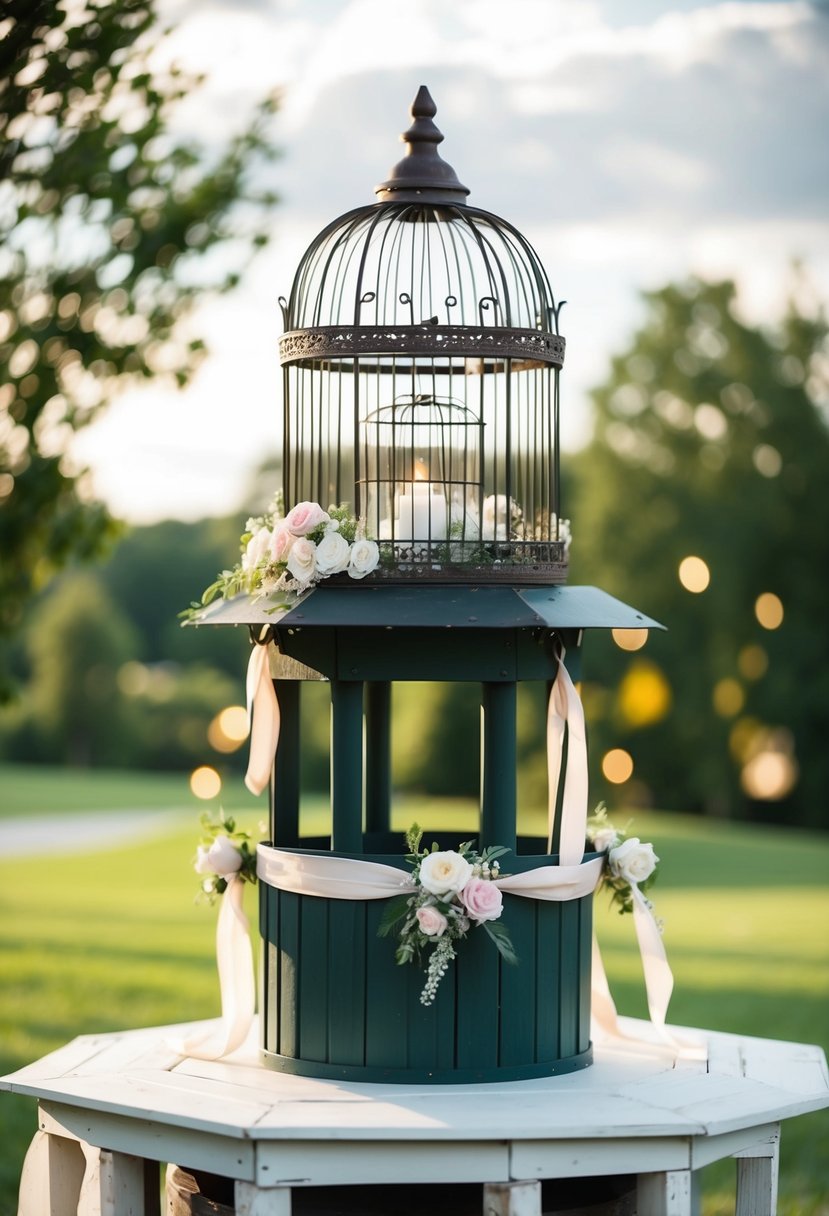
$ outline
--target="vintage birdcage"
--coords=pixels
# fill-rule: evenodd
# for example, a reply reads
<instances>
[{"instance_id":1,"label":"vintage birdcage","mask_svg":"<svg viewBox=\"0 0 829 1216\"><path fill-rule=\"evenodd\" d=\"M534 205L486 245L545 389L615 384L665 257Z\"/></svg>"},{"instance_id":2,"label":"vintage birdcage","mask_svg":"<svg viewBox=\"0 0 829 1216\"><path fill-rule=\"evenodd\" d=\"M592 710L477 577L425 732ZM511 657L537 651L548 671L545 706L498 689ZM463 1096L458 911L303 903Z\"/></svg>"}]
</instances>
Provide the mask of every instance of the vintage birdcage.
<instances>
[{"instance_id":1,"label":"vintage birdcage","mask_svg":"<svg viewBox=\"0 0 829 1216\"><path fill-rule=\"evenodd\" d=\"M559 512L559 377L565 342L558 332L558 307L540 261L526 239L508 222L466 203L467 190L437 152L443 137L432 120L437 110L424 87L412 106L413 124L403 136L408 152L377 191L378 202L351 211L324 228L300 262L288 302L282 301L286 333L279 344L284 377L284 486L286 502L347 503L380 545L382 559L373 579L561 583L566 575L567 543Z\"/></svg>"}]
</instances>

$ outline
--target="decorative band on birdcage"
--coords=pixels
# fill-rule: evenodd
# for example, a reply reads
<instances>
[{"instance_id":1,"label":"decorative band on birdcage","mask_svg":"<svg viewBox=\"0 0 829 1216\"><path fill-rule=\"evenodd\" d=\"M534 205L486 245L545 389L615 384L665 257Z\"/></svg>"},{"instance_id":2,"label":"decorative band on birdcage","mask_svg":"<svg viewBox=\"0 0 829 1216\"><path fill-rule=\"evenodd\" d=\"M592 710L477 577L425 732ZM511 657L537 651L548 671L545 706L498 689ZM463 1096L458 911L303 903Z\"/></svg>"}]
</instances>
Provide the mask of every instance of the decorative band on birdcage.
<instances>
[{"instance_id":1,"label":"decorative band on birdcage","mask_svg":"<svg viewBox=\"0 0 829 1216\"><path fill-rule=\"evenodd\" d=\"M544 365L562 368L566 342L562 336L538 330L492 327L426 325L413 326L326 326L290 331L279 340L280 364L303 363L311 364L324 363L336 370L337 360L384 355L402 356L461 357L476 359L513 360L513 371ZM479 369L484 372L504 371L504 362L496 362ZM465 365L445 368L448 373L465 374ZM393 367L389 365L390 373L402 370L399 362Z\"/></svg>"}]
</instances>

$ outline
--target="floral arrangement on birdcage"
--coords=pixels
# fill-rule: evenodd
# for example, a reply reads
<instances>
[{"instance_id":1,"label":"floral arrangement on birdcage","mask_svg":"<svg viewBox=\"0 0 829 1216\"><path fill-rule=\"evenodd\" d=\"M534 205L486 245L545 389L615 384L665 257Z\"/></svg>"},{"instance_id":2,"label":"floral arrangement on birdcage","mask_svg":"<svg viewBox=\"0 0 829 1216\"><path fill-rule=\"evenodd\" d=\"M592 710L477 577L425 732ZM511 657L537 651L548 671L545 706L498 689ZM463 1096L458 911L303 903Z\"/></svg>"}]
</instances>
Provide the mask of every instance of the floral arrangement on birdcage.
<instances>
[{"instance_id":1,"label":"floral arrangement on birdcage","mask_svg":"<svg viewBox=\"0 0 829 1216\"><path fill-rule=\"evenodd\" d=\"M232 569L224 570L182 616L191 619L204 607L216 599L248 594L256 597L282 593L300 594L330 576L343 573L353 580L362 580L376 568L380 557L377 543L366 536L364 523L351 514L345 506L330 506L326 511L316 502L299 502L285 514L282 509L281 498L277 495L267 512L248 520L240 539L241 558Z\"/></svg>"}]
</instances>

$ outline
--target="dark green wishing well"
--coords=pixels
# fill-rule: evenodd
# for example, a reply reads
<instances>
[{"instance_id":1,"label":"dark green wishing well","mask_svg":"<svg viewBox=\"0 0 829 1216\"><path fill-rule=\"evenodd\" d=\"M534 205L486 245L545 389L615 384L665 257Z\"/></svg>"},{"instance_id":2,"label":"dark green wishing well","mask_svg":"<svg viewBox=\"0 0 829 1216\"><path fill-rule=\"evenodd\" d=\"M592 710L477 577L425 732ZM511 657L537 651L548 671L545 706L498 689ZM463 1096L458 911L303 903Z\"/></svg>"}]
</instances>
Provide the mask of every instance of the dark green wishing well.
<instances>
[{"instance_id":1,"label":"dark green wishing well","mask_svg":"<svg viewBox=\"0 0 829 1216\"><path fill-rule=\"evenodd\" d=\"M432 100L422 88L412 108L406 154L371 203L331 222L306 250L283 308L283 507L257 529L247 549L240 596L206 608L199 623L247 625L263 659L258 686L280 731L271 776L271 841L260 850L261 1028L264 1061L284 1071L328 1078L424 1083L510 1080L568 1071L589 1065L592 896L603 862L584 848L587 787L583 713L574 688L585 629L648 629L657 623L593 587L565 587L571 534L560 505L558 378L564 355L556 301L536 253L510 223L466 203L467 191L439 155ZM472 859L460 855L461 836L422 819L426 842L438 841L440 857L413 872L402 837L392 833L394 685L422 681L472 682L481 690L480 811ZM526 839L516 796L518 686L541 682L549 698L550 829L546 839ZM301 762L300 699L308 680L328 681L331 699L331 828L321 840L300 836ZM431 1000L424 1001L424 969L446 959ZM328 503L347 507L349 520L330 517ZM507 849L492 869L486 849ZM275 731L265 758L265 778L274 756ZM407 962L407 941L421 952Z\"/></svg>"}]
</instances>

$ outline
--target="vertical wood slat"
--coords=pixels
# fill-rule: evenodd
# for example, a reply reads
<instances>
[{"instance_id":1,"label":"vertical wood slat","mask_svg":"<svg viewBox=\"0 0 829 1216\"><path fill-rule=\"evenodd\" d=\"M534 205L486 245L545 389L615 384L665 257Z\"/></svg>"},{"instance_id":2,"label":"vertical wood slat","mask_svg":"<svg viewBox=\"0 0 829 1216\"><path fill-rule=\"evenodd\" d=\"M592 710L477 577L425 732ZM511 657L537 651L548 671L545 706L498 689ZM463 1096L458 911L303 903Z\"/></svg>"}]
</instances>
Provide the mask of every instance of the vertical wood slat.
<instances>
[{"instance_id":1,"label":"vertical wood slat","mask_svg":"<svg viewBox=\"0 0 829 1216\"><path fill-rule=\"evenodd\" d=\"M517 966L501 962L501 1012L499 1032L499 1062L502 1066L519 1065L535 1061L537 1004L535 962L537 927L537 901L507 895L501 920L508 926L512 943L518 958Z\"/></svg>"},{"instance_id":2,"label":"vertical wood slat","mask_svg":"<svg viewBox=\"0 0 829 1216\"><path fill-rule=\"evenodd\" d=\"M365 984L366 992L365 1063L370 1066L400 1067L401 1046L408 1040L410 999L409 988L409 967L396 965L394 958L397 941L393 935L380 938L376 932L388 901L380 900L368 903L366 907L366 969Z\"/></svg>"},{"instance_id":3,"label":"vertical wood slat","mask_svg":"<svg viewBox=\"0 0 829 1216\"><path fill-rule=\"evenodd\" d=\"M579 1011L579 979L578 975L579 955L578 933L579 929L579 910L577 901L568 901L560 904L560 981L558 1001L560 1028L559 1050L562 1057L573 1055L578 1051Z\"/></svg>"},{"instance_id":4,"label":"vertical wood slat","mask_svg":"<svg viewBox=\"0 0 829 1216\"><path fill-rule=\"evenodd\" d=\"M359 853L362 848L363 754L363 684L360 680L331 680L331 791L332 813L332 850L349 853Z\"/></svg>"},{"instance_id":5,"label":"vertical wood slat","mask_svg":"<svg viewBox=\"0 0 829 1216\"><path fill-rule=\"evenodd\" d=\"M328 948L328 1024L329 1060L346 1065L363 1065L365 1061L365 1029L366 905L357 901L337 901L336 913L329 918Z\"/></svg>"},{"instance_id":6,"label":"vertical wood slat","mask_svg":"<svg viewBox=\"0 0 829 1216\"><path fill-rule=\"evenodd\" d=\"M320 966L320 954L324 957L329 931L330 900L308 897L300 899L300 934L303 947L299 958L299 986L302 1015L299 1027L298 1053L302 1059L323 1062L328 1060L329 977L327 966Z\"/></svg>"},{"instance_id":7,"label":"vertical wood slat","mask_svg":"<svg viewBox=\"0 0 829 1216\"><path fill-rule=\"evenodd\" d=\"M273 681L280 712L280 724L279 741L273 775L271 838L274 845L285 847L296 845L299 841L300 763L300 681L282 679Z\"/></svg>"},{"instance_id":8,"label":"vertical wood slat","mask_svg":"<svg viewBox=\"0 0 829 1216\"><path fill-rule=\"evenodd\" d=\"M555 1061L561 1057L560 1017L558 1004L559 998L561 966L560 931L560 905L556 903L540 904L537 909L537 935L535 944L536 984L536 1043L535 1058L539 1061Z\"/></svg>"},{"instance_id":9,"label":"vertical wood slat","mask_svg":"<svg viewBox=\"0 0 829 1216\"><path fill-rule=\"evenodd\" d=\"M576 1050L580 1052L588 1051L590 1043L591 997L592 967L592 947L593 915L592 898L578 900L576 905L579 923L579 953L578 976L579 999L578 1036Z\"/></svg>"},{"instance_id":10,"label":"vertical wood slat","mask_svg":"<svg viewBox=\"0 0 829 1216\"><path fill-rule=\"evenodd\" d=\"M264 969L263 986L265 1003L262 1007L262 1037L264 1049L273 1052L278 1052L280 987L279 934L277 913L279 893L262 881L259 885L260 891L260 905L262 909L261 928L263 947L263 963Z\"/></svg>"},{"instance_id":11,"label":"vertical wood slat","mask_svg":"<svg viewBox=\"0 0 829 1216\"><path fill-rule=\"evenodd\" d=\"M458 956L454 963L457 1006L457 1067L462 1068L495 1068L498 1063L499 1037L498 1027L500 999L500 956L482 927L475 927L458 949Z\"/></svg>"},{"instance_id":12,"label":"vertical wood slat","mask_svg":"<svg viewBox=\"0 0 829 1216\"><path fill-rule=\"evenodd\" d=\"M278 919L279 927L279 1028L279 1053L288 1056L296 1056L298 1048L298 1028L302 1014L298 973L300 950L299 896L288 892L277 892L279 907Z\"/></svg>"}]
</instances>

